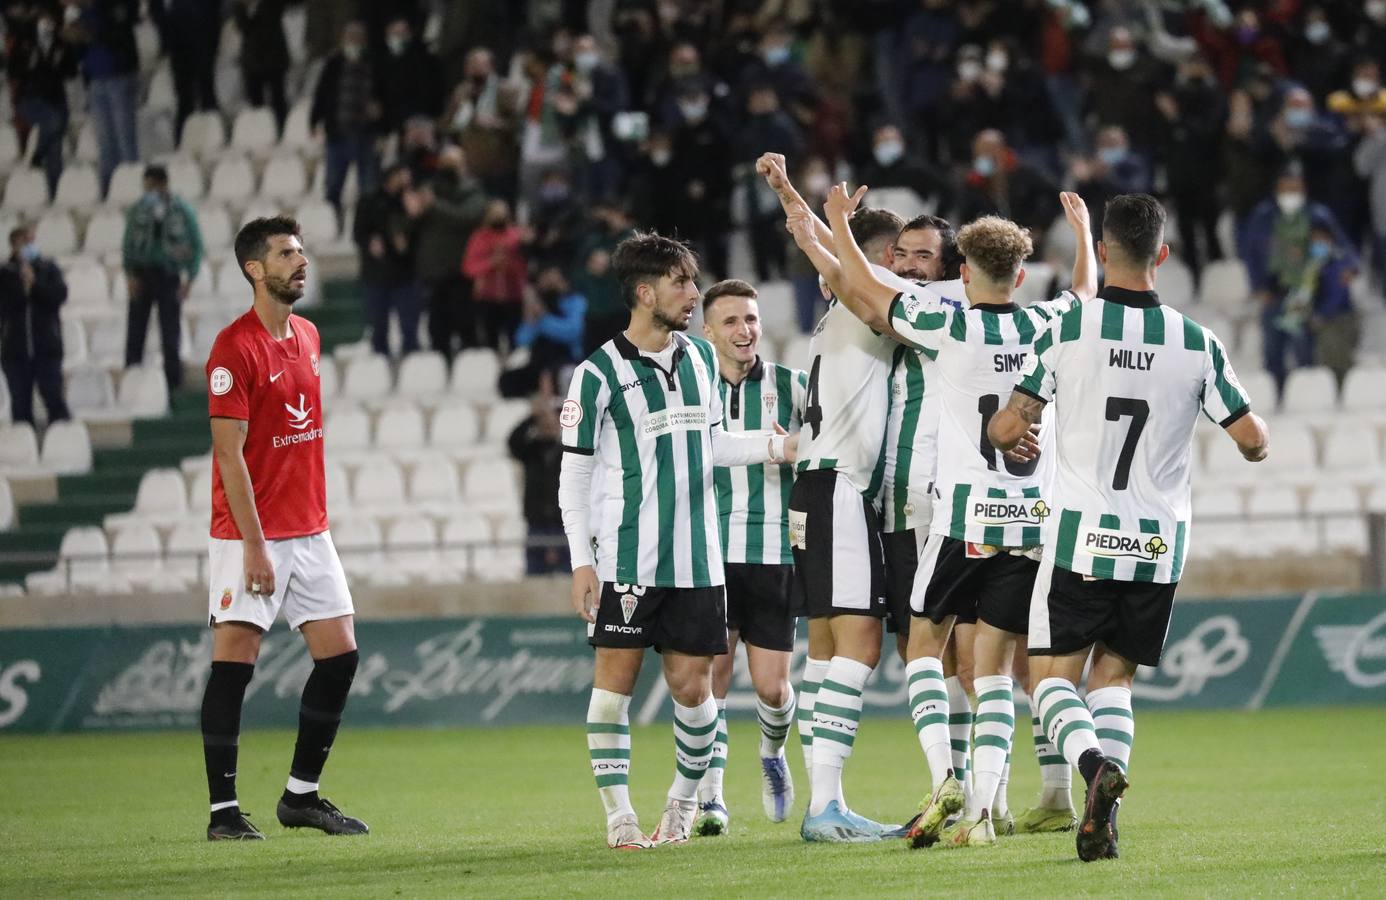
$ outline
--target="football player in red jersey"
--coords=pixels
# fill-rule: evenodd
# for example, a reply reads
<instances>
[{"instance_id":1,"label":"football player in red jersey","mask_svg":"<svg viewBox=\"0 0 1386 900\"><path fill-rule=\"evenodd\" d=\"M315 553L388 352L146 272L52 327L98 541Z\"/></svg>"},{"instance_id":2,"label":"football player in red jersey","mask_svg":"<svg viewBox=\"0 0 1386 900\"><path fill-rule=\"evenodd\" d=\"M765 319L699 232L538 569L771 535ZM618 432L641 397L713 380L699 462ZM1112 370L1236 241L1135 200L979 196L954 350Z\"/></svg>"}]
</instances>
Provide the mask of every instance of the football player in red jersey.
<instances>
[{"instance_id":1,"label":"football player in red jersey","mask_svg":"<svg viewBox=\"0 0 1386 900\"><path fill-rule=\"evenodd\" d=\"M314 324L292 313L293 303L303 296L308 263L301 243L298 224L289 217L272 217L246 223L234 240L240 270L255 289L253 307L218 335L206 365L213 450L212 514L209 547L209 623L213 629L213 660L200 714L211 806L208 840L264 838L237 805L235 780L242 703L258 657L261 641L282 609L290 628L301 633L315 663L303 691L297 742L287 785L276 812L285 827L311 827L333 834L365 834L366 823L345 815L318 794L318 781L337 731L358 662L353 623L354 610L345 575L327 528L318 334Z\"/></svg>"}]
</instances>

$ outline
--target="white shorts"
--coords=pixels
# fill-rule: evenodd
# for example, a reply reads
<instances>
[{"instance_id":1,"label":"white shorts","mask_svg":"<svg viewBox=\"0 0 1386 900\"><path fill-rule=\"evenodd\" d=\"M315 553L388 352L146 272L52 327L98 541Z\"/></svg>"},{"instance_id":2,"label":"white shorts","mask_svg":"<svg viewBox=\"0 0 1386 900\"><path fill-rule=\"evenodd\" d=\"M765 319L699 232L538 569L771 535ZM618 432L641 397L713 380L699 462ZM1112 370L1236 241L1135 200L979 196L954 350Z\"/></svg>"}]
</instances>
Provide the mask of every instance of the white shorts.
<instances>
[{"instance_id":1,"label":"white shorts","mask_svg":"<svg viewBox=\"0 0 1386 900\"><path fill-rule=\"evenodd\" d=\"M242 541L209 538L209 625L226 621L248 622L268 632L281 609L291 629L296 631L303 623L355 614L345 574L328 531L314 535L267 541L268 554L275 574L275 588L272 596L256 595L246 590Z\"/></svg>"}]
</instances>

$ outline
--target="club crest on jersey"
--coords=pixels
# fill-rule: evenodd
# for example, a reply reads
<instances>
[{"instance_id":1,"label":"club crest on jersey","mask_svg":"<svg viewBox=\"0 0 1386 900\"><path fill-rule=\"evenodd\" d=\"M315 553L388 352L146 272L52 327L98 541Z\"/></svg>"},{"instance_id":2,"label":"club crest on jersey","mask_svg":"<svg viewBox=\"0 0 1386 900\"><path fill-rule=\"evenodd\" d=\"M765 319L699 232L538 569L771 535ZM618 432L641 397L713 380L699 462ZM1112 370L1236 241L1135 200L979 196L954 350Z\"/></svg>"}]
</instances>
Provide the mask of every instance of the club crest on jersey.
<instances>
[{"instance_id":1,"label":"club crest on jersey","mask_svg":"<svg viewBox=\"0 0 1386 900\"><path fill-rule=\"evenodd\" d=\"M559 416L560 425L564 428L572 428L577 426L583 420L583 413L581 405L578 401L571 399L567 399L563 404Z\"/></svg>"},{"instance_id":2,"label":"club crest on jersey","mask_svg":"<svg viewBox=\"0 0 1386 900\"><path fill-rule=\"evenodd\" d=\"M1170 548L1160 535L1140 534L1104 528L1089 528L1079 533L1080 545L1084 552L1096 557L1116 559L1127 558L1151 562L1158 561Z\"/></svg>"},{"instance_id":3,"label":"club crest on jersey","mask_svg":"<svg viewBox=\"0 0 1386 900\"><path fill-rule=\"evenodd\" d=\"M320 362L318 354L310 354L310 364L314 375L320 378Z\"/></svg>"},{"instance_id":4,"label":"club crest on jersey","mask_svg":"<svg viewBox=\"0 0 1386 900\"><path fill-rule=\"evenodd\" d=\"M764 394L762 398L763 413L767 416L772 416L775 412L778 405L778 397L773 394Z\"/></svg>"},{"instance_id":5,"label":"club crest on jersey","mask_svg":"<svg viewBox=\"0 0 1386 900\"><path fill-rule=\"evenodd\" d=\"M231 606L233 598L233 592L229 587L223 590L220 601L220 609L225 610Z\"/></svg>"},{"instance_id":6,"label":"club crest on jersey","mask_svg":"<svg viewBox=\"0 0 1386 900\"><path fill-rule=\"evenodd\" d=\"M971 508L972 518L975 523L988 526L1023 525L1041 525L1052 511L1042 499L1032 500L1025 498L979 498L972 500Z\"/></svg>"}]
</instances>

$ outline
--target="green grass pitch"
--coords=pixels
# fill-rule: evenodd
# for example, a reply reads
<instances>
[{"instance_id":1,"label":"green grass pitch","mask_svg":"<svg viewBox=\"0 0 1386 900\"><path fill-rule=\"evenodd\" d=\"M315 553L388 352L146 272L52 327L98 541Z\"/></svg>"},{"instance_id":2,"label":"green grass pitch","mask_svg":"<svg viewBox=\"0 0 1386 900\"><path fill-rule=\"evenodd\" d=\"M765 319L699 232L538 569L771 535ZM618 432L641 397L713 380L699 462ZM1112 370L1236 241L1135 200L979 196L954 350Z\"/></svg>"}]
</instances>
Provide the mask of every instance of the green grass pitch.
<instances>
[{"instance_id":1,"label":"green grass pitch","mask_svg":"<svg viewBox=\"0 0 1386 900\"><path fill-rule=\"evenodd\" d=\"M805 846L797 835L803 800L789 822L772 826L761 815L754 722L734 722L727 785L732 835L644 853L610 852L579 726L447 731L371 730L343 729L324 782L324 794L373 826L366 838L334 838L279 828L273 813L294 743L291 732L250 732L241 740L240 801L267 834L267 842L209 845L199 738L189 733L0 738L0 896L146 895L417 896L899 896L938 893L1044 897L1081 893L1157 895L1382 895L1386 886L1386 715L1376 709L1138 714L1131 790L1122 812L1122 860L1089 864L1076 862L1072 834L1005 838L989 849L908 851L900 841L868 846ZM857 810L878 820L900 821L912 812L927 783L922 756L904 715L866 720L847 774L847 795ZM646 830L653 829L673 769L670 728L666 725L635 729L632 794ZM1019 736L1009 798L1017 813L1031 800L1039 779L1027 732ZM805 787L798 746L789 752L798 787Z\"/></svg>"}]
</instances>

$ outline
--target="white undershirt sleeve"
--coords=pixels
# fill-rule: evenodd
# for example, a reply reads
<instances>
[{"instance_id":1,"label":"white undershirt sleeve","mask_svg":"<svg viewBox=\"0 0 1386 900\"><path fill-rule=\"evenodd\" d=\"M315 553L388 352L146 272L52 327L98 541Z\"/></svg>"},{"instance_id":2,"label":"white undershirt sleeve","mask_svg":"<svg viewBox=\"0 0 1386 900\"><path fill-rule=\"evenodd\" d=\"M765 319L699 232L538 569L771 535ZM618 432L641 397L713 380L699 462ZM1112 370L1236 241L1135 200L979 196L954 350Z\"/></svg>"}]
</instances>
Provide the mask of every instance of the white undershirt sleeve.
<instances>
[{"instance_id":1,"label":"white undershirt sleeve","mask_svg":"<svg viewBox=\"0 0 1386 900\"><path fill-rule=\"evenodd\" d=\"M594 565L590 520L591 482L596 463L594 455L564 452L561 463L558 496L564 529L569 543L571 566L574 570L580 567Z\"/></svg>"},{"instance_id":2,"label":"white undershirt sleeve","mask_svg":"<svg viewBox=\"0 0 1386 900\"><path fill-rule=\"evenodd\" d=\"M783 458L785 435L778 435L768 438L762 434L743 434L729 432L719 427L712 428L711 439L714 465L722 467L755 465Z\"/></svg>"}]
</instances>

